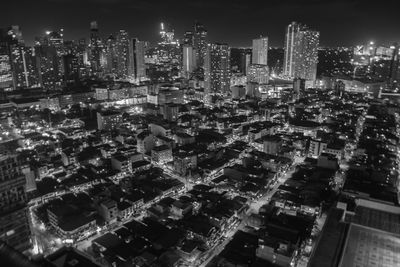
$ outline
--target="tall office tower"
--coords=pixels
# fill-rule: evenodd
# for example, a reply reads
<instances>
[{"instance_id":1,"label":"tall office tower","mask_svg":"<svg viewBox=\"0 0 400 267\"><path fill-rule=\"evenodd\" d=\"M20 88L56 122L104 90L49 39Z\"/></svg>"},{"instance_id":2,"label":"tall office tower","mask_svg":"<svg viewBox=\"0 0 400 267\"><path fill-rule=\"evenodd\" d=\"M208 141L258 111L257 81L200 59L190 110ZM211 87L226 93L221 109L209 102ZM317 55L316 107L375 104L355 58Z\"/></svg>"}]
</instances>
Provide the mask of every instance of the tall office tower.
<instances>
[{"instance_id":1,"label":"tall office tower","mask_svg":"<svg viewBox=\"0 0 400 267\"><path fill-rule=\"evenodd\" d=\"M62 56L63 72L63 80L67 83L71 84L72 83L77 83L79 79L79 70L78 57L72 54L67 54Z\"/></svg>"},{"instance_id":2,"label":"tall office tower","mask_svg":"<svg viewBox=\"0 0 400 267\"><path fill-rule=\"evenodd\" d=\"M162 22L161 21L160 28L160 32L161 42L164 43L170 43L174 42L174 31L171 26L170 24L165 24Z\"/></svg>"},{"instance_id":3,"label":"tall office tower","mask_svg":"<svg viewBox=\"0 0 400 267\"><path fill-rule=\"evenodd\" d=\"M36 62L39 84L44 88L48 90L52 90L57 89L61 87L62 74L60 71L61 67L59 66L61 63L57 51L57 46L53 46L46 33L46 36L41 38L37 38L35 45L35 50Z\"/></svg>"},{"instance_id":4,"label":"tall office tower","mask_svg":"<svg viewBox=\"0 0 400 267\"><path fill-rule=\"evenodd\" d=\"M186 78L189 78L190 74L194 71L196 64L196 52L191 45L183 45L183 59L182 63L183 69L183 73Z\"/></svg>"},{"instance_id":5,"label":"tall office tower","mask_svg":"<svg viewBox=\"0 0 400 267\"><path fill-rule=\"evenodd\" d=\"M188 45L193 46L194 37L193 32L194 31L186 31L184 34L183 43L184 45Z\"/></svg>"},{"instance_id":6,"label":"tall office tower","mask_svg":"<svg viewBox=\"0 0 400 267\"><path fill-rule=\"evenodd\" d=\"M24 58L23 56L24 72L25 86L30 87L35 87L39 86L39 81L38 77L39 77L37 66L36 64L37 64L35 52L33 47L24 47L23 52Z\"/></svg>"},{"instance_id":7,"label":"tall office tower","mask_svg":"<svg viewBox=\"0 0 400 267\"><path fill-rule=\"evenodd\" d=\"M13 72L14 80L15 88L28 87L29 85L28 73L26 63L25 57L26 59L25 47L21 45L13 45L11 48L11 60Z\"/></svg>"},{"instance_id":8,"label":"tall office tower","mask_svg":"<svg viewBox=\"0 0 400 267\"><path fill-rule=\"evenodd\" d=\"M77 57L78 61L79 71L80 78L89 76L90 72L90 63L88 59L88 47L86 38L82 38L80 39L79 39L76 45L76 52L74 53Z\"/></svg>"},{"instance_id":9,"label":"tall office tower","mask_svg":"<svg viewBox=\"0 0 400 267\"><path fill-rule=\"evenodd\" d=\"M258 39L253 39L252 44L252 64L265 65L267 65L268 61L268 38L266 37L261 37Z\"/></svg>"},{"instance_id":10,"label":"tall office tower","mask_svg":"<svg viewBox=\"0 0 400 267\"><path fill-rule=\"evenodd\" d=\"M225 93L229 92L230 88L230 59L229 52L230 50L228 44L222 44L216 43L208 46L206 54L204 67L205 79L205 88L207 93Z\"/></svg>"},{"instance_id":11,"label":"tall office tower","mask_svg":"<svg viewBox=\"0 0 400 267\"><path fill-rule=\"evenodd\" d=\"M129 45L129 75L133 77L135 80L139 81L144 78L146 77L146 70L144 58L145 58L145 42L141 41L140 41L136 38L132 38Z\"/></svg>"},{"instance_id":12,"label":"tall office tower","mask_svg":"<svg viewBox=\"0 0 400 267\"><path fill-rule=\"evenodd\" d=\"M100 56L101 58L102 43L100 38L99 35L98 25L96 21L92 21L90 24L90 32L89 53L89 60L92 74L93 73L98 73L101 69Z\"/></svg>"},{"instance_id":13,"label":"tall office tower","mask_svg":"<svg viewBox=\"0 0 400 267\"><path fill-rule=\"evenodd\" d=\"M18 44L24 44L24 41L22 36L22 32L19 26L17 25L11 25L8 30L8 34L11 35L13 39L17 41Z\"/></svg>"},{"instance_id":14,"label":"tall office tower","mask_svg":"<svg viewBox=\"0 0 400 267\"><path fill-rule=\"evenodd\" d=\"M116 42L117 62L117 74L122 77L126 77L128 75L129 63L129 38L128 34L125 30L121 30L117 33Z\"/></svg>"},{"instance_id":15,"label":"tall office tower","mask_svg":"<svg viewBox=\"0 0 400 267\"><path fill-rule=\"evenodd\" d=\"M116 40L113 35L111 35L107 38L105 46L106 66L106 68L105 69L107 73L115 73L117 69L117 57Z\"/></svg>"},{"instance_id":16,"label":"tall office tower","mask_svg":"<svg viewBox=\"0 0 400 267\"><path fill-rule=\"evenodd\" d=\"M24 175L22 174L20 161L16 155L8 155L0 154L0 239L16 249L20 251L24 251L30 247L30 231L27 210L26 206L27 200L25 188L26 188L26 180Z\"/></svg>"},{"instance_id":17,"label":"tall office tower","mask_svg":"<svg viewBox=\"0 0 400 267\"><path fill-rule=\"evenodd\" d=\"M63 65L63 61L62 57L66 54L66 48L64 45L63 33L63 29L60 29L60 31L50 31L46 32L46 36L44 38L48 39L47 44L50 46L55 48L57 57L57 61L58 73L61 80L64 73Z\"/></svg>"},{"instance_id":18,"label":"tall office tower","mask_svg":"<svg viewBox=\"0 0 400 267\"><path fill-rule=\"evenodd\" d=\"M392 48L393 51L392 56L390 67L389 81L391 85L398 83L399 73L399 44L397 43L395 43Z\"/></svg>"},{"instance_id":19,"label":"tall office tower","mask_svg":"<svg viewBox=\"0 0 400 267\"><path fill-rule=\"evenodd\" d=\"M8 34L8 30L6 29L0 29L0 89L12 90L14 89L13 76L11 60L11 46L13 42L13 37Z\"/></svg>"},{"instance_id":20,"label":"tall office tower","mask_svg":"<svg viewBox=\"0 0 400 267\"><path fill-rule=\"evenodd\" d=\"M284 70L285 75L292 78L302 78L311 81L315 81L316 77L318 57L318 49L320 32L310 30L307 26L294 22L287 26L285 41Z\"/></svg>"},{"instance_id":21,"label":"tall office tower","mask_svg":"<svg viewBox=\"0 0 400 267\"><path fill-rule=\"evenodd\" d=\"M0 36L1 41L0 48L0 71L1 75L0 82L2 88L15 88L26 87L37 84L34 62L34 56L31 49L25 46L22 37L22 33L19 26L10 26L10 27L1 31ZM12 76L9 76L11 71ZM12 87L10 86L12 81Z\"/></svg>"},{"instance_id":22,"label":"tall office tower","mask_svg":"<svg viewBox=\"0 0 400 267\"><path fill-rule=\"evenodd\" d=\"M193 46L196 51L196 59L197 65L198 67L202 67L204 66L204 62L207 51L207 31L202 23L195 22L194 26L193 39Z\"/></svg>"}]
</instances>

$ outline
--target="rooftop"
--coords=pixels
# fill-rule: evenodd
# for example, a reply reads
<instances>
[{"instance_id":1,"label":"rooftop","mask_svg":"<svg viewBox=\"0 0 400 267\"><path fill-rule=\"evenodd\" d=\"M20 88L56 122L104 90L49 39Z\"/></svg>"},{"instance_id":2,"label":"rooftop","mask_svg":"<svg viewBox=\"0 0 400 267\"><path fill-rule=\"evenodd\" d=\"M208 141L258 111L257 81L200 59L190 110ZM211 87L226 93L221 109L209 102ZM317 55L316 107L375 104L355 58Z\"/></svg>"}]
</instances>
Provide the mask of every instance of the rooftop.
<instances>
[{"instance_id":1,"label":"rooftop","mask_svg":"<svg viewBox=\"0 0 400 267\"><path fill-rule=\"evenodd\" d=\"M344 250L339 266L340 267L367 266L388 267L399 266L400 262L400 236L387 233L374 229L354 224L351 223Z\"/></svg>"}]
</instances>

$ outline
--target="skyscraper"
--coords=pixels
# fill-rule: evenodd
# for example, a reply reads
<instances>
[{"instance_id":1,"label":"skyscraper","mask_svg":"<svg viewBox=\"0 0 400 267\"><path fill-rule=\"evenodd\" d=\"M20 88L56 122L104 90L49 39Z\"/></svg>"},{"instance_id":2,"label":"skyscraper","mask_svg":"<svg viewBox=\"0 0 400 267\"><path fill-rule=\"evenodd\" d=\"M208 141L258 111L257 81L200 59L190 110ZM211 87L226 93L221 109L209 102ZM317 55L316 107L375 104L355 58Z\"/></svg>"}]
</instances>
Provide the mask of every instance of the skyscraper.
<instances>
[{"instance_id":1,"label":"skyscraper","mask_svg":"<svg viewBox=\"0 0 400 267\"><path fill-rule=\"evenodd\" d=\"M100 61L102 45L101 38L100 40L99 34L98 25L96 21L92 21L90 24L90 32L89 53L89 60L92 73L96 73L100 71L101 64Z\"/></svg>"},{"instance_id":2,"label":"skyscraper","mask_svg":"<svg viewBox=\"0 0 400 267\"><path fill-rule=\"evenodd\" d=\"M61 87L61 82L62 74L60 71L60 67L61 61L58 55L58 50L54 43L55 42L50 42L49 35L52 33L47 32L45 36L36 39L35 46L35 50L36 62L39 84L46 89L53 90Z\"/></svg>"},{"instance_id":3,"label":"skyscraper","mask_svg":"<svg viewBox=\"0 0 400 267\"><path fill-rule=\"evenodd\" d=\"M24 175L22 174L20 161L16 155L10 155L0 154L0 239L16 249L20 251L24 251L30 247L30 231L26 205L27 200L25 188L26 186L26 180Z\"/></svg>"},{"instance_id":4,"label":"skyscraper","mask_svg":"<svg viewBox=\"0 0 400 267\"><path fill-rule=\"evenodd\" d=\"M395 43L392 48L393 52L390 67L389 81L391 85L398 83L399 73L399 44L397 43Z\"/></svg>"},{"instance_id":5,"label":"skyscraper","mask_svg":"<svg viewBox=\"0 0 400 267\"><path fill-rule=\"evenodd\" d=\"M62 56L63 72L63 80L68 83L74 83L78 81L79 79L79 68L78 59L75 55L71 54L67 54Z\"/></svg>"},{"instance_id":6,"label":"skyscraper","mask_svg":"<svg viewBox=\"0 0 400 267\"><path fill-rule=\"evenodd\" d=\"M165 24L162 22L161 21L160 28L160 35L162 43L166 43L169 44L173 42L174 42L174 31L169 23Z\"/></svg>"},{"instance_id":7,"label":"skyscraper","mask_svg":"<svg viewBox=\"0 0 400 267\"><path fill-rule=\"evenodd\" d=\"M106 66L105 70L106 72L107 73L115 73L117 68L117 58L116 41L115 37L112 35L111 35L107 38L105 46Z\"/></svg>"},{"instance_id":8,"label":"skyscraper","mask_svg":"<svg viewBox=\"0 0 400 267\"><path fill-rule=\"evenodd\" d=\"M128 75L129 65L129 37L128 32L124 30L120 30L117 34L116 42L117 62L117 74L122 77L124 77Z\"/></svg>"},{"instance_id":9,"label":"skyscraper","mask_svg":"<svg viewBox=\"0 0 400 267\"><path fill-rule=\"evenodd\" d=\"M144 58L145 54L145 44L143 41L139 41L137 38L133 38L130 40L129 49L129 75L133 76L134 79L139 80L145 77L146 77L146 71Z\"/></svg>"},{"instance_id":10,"label":"skyscraper","mask_svg":"<svg viewBox=\"0 0 400 267\"><path fill-rule=\"evenodd\" d=\"M252 64L265 65L267 65L268 61L267 62L268 56L268 38L266 37L261 37L257 39L253 39L252 44Z\"/></svg>"},{"instance_id":11,"label":"skyscraper","mask_svg":"<svg viewBox=\"0 0 400 267\"><path fill-rule=\"evenodd\" d=\"M183 44L186 45L194 46L193 45L194 38L193 34L193 31L186 31L184 34Z\"/></svg>"},{"instance_id":12,"label":"skyscraper","mask_svg":"<svg viewBox=\"0 0 400 267\"><path fill-rule=\"evenodd\" d=\"M9 53L5 47L0 47L0 88L2 88L10 90L13 88L13 79L11 67L10 58Z\"/></svg>"},{"instance_id":13,"label":"skyscraper","mask_svg":"<svg viewBox=\"0 0 400 267\"><path fill-rule=\"evenodd\" d=\"M29 85L27 66L25 58L26 58L25 47L21 45L13 45L11 48L11 59L15 86L16 88L21 87L28 87Z\"/></svg>"},{"instance_id":14,"label":"skyscraper","mask_svg":"<svg viewBox=\"0 0 400 267\"><path fill-rule=\"evenodd\" d=\"M12 66L11 61L11 46L17 43L15 39L12 34L9 34L9 29L0 29L0 88L11 90L15 88L14 84Z\"/></svg>"},{"instance_id":15,"label":"skyscraper","mask_svg":"<svg viewBox=\"0 0 400 267\"><path fill-rule=\"evenodd\" d=\"M196 64L196 52L191 45L184 45L183 48L183 70L184 76L188 78L190 74L194 71Z\"/></svg>"},{"instance_id":16,"label":"skyscraper","mask_svg":"<svg viewBox=\"0 0 400 267\"><path fill-rule=\"evenodd\" d=\"M196 51L196 62L198 67L204 67L204 62L207 51L207 39L206 41L207 35L207 31L202 23L195 22L194 26L193 39L193 46Z\"/></svg>"},{"instance_id":17,"label":"skyscraper","mask_svg":"<svg viewBox=\"0 0 400 267\"><path fill-rule=\"evenodd\" d=\"M205 80L205 88L208 93L224 93L229 92L230 88L230 57L229 52L230 50L228 44L222 44L216 43L208 46L206 54L205 62L204 66Z\"/></svg>"},{"instance_id":18,"label":"skyscraper","mask_svg":"<svg viewBox=\"0 0 400 267\"><path fill-rule=\"evenodd\" d=\"M319 38L320 34L318 31L311 30L306 26L293 21L287 28L286 32L285 41L284 70L285 75L292 78L302 78L313 82L316 78L318 55Z\"/></svg>"}]
</instances>

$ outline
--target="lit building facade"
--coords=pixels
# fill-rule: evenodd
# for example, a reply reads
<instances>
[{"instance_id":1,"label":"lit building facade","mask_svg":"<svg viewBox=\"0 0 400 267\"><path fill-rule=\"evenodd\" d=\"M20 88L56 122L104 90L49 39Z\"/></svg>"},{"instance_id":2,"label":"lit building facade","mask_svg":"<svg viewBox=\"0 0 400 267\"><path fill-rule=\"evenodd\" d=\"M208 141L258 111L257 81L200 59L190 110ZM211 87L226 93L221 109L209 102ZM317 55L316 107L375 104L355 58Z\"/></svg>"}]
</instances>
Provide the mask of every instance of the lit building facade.
<instances>
[{"instance_id":1,"label":"lit building facade","mask_svg":"<svg viewBox=\"0 0 400 267\"><path fill-rule=\"evenodd\" d=\"M205 59L207 51L207 31L204 26L203 24L197 22L194 24L193 41L193 48L195 49L196 53L196 62L199 67L203 67L205 63Z\"/></svg>"},{"instance_id":2,"label":"lit building facade","mask_svg":"<svg viewBox=\"0 0 400 267\"><path fill-rule=\"evenodd\" d=\"M101 130L109 130L116 129L122 122L122 114L118 112L107 111L105 112L97 112L97 121L98 129Z\"/></svg>"},{"instance_id":3,"label":"lit building facade","mask_svg":"<svg viewBox=\"0 0 400 267\"><path fill-rule=\"evenodd\" d=\"M26 205L27 201L26 190L26 178L22 173L20 160L18 159L17 155L0 155L0 239L16 249L23 252L31 246L30 237L30 230Z\"/></svg>"},{"instance_id":4,"label":"lit building facade","mask_svg":"<svg viewBox=\"0 0 400 267\"><path fill-rule=\"evenodd\" d=\"M259 84L267 84L269 80L269 70L267 65L255 64L253 64L249 66L247 76L247 81L250 82L255 82Z\"/></svg>"},{"instance_id":5,"label":"lit building facade","mask_svg":"<svg viewBox=\"0 0 400 267\"><path fill-rule=\"evenodd\" d=\"M101 67L101 62L100 62L102 46L102 42L99 36L99 34L98 25L96 21L92 21L90 24L90 33L89 54L89 58L90 66L92 73L96 73L100 71Z\"/></svg>"},{"instance_id":6,"label":"lit building facade","mask_svg":"<svg viewBox=\"0 0 400 267\"><path fill-rule=\"evenodd\" d=\"M312 81L316 80L318 57L318 50L320 33L318 31L310 30L307 26L294 22L287 26L285 41L284 68L284 73L287 77L296 78L300 78Z\"/></svg>"},{"instance_id":7,"label":"lit building facade","mask_svg":"<svg viewBox=\"0 0 400 267\"><path fill-rule=\"evenodd\" d=\"M133 38L130 42L129 47L129 75L131 75L134 79L139 80L140 80L146 77L145 56L145 42L141 41L140 42L137 38Z\"/></svg>"},{"instance_id":8,"label":"lit building facade","mask_svg":"<svg viewBox=\"0 0 400 267\"><path fill-rule=\"evenodd\" d=\"M194 71L196 64L196 52L191 45L184 45L183 48L183 73L185 77L189 77L190 74Z\"/></svg>"},{"instance_id":9,"label":"lit building facade","mask_svg":"<svg viewBox=\"0 0 400 267\"><path fill-rule=\"evenodd\" d=\"M60 62L57 55L57 51L55 47L46 42L37 42L35 46L36 65L37 67L39 84L43 87L49 90L53 90L61 87L61 75L59 67Z\"/></svg>"},{"instance_id":10,"label":"lit building facade","mask_svg":"<svg viewBox=\"0 0 400 267\"><path fill-rule=\"evenodd\" d=\"M184 33L183 44L186 45L193 46L194 37L193 32L194 31L187 31Z\"/></svg>"},{"instance_id":11,"label":"lit building facade","mask_svg":"<svg viewBox=\"0 0 400 267\"><path fill-rule=\"evenodd\" d=\"M204 69L205 73L205 88L207 93L227 93L230 89L230 63L229 46L226 44L222 44L216 43L208 46L207 53L205 61Z\"/></svg>"},{"instance_id":12,"label":"lit building facade","mask_svg":"<svg viewBox=\"0 0 400 267\"><path fill-rule=\"evenodd\" d=\"M34 86L38 84L37 72L35 64L35 57L33 49L26 47L22 45L13 45L11 48L11 59L14 79L15 87L17 88L26 87L30 87Z\"/></svg>"},{"instance_id":13,"label":"lit building facade","mask_svg":"<svg viewBox=\"0 0 400 267\"><path fill-rule=\"evenodd\" d=\"M258 39L253 39L252 44L252 64L265 65L267 65L268 53L268 38L266 37L262 37Z\"/></svg>"},{"instance_id":14,"label":"lit building facade","mask_svg":"<svg viewBox=\"0 0 400 267\"><path fill-rule=\"evenodd\" d=\"M128 75L129 65L129 36L126 30L120 30L117 35L116 41L117 61L117 74L122 77L124 77Z\"/></svg>"},{"instance_id":15,"label":"lit building facade","mask_svg":"<svg viewBox=\"0 0 400 267\"><path fill-rule=\"evenodd\" d=\"M116 41L114 37L115 36L110 35L107 39L106 41L105 48L105 55L106 59L105 70L106 73L115 73L117 69L117 60Z\"/></svg>"},{"instance_id":16,"label":"lit building facade","mask_svg":"<svg viewBox=\"0 0 400 267\"><path fill-rule=\"evenodd\" d=\"M0 29L0 88L11 90L14 88L13 80L13 76L11 64L10 49L11 42L13 41L11 36L9 35L7 30L5 29Z\"/></svg>"}]
</instances>

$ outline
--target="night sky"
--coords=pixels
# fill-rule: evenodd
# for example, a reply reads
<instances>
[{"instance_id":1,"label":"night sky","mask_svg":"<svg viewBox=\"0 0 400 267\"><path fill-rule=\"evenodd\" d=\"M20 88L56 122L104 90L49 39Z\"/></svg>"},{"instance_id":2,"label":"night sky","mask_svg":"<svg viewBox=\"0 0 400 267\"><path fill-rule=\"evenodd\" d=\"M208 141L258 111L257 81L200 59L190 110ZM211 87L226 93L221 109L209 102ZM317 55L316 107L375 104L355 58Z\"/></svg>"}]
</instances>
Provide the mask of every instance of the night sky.
<instances>
[{"instance_id":1,"label":"night sky","mask_svg":"<svg viewBox=\"0 0 400 267\"><path fill-rule=\"evenodd\" d=\"M285 26L294 20L305 23L321 32L321 46L337 46L358 44L373 40L381 44L390 44L395 41L400 41L400 16L395 0L382 0L376 1L354 0L267 0L260 1L246 0L205 0L201 1L183 0L170 0L166 1L156 0L1 0L0 28L10 25L20 25L25 39L28 44L32 44L34 37L43 34L45 30L64 28L65 39L76 39L89 36L89 22L97 19L101 35L106 36L120 29L126 29L132 37L137 37L142 40L156 41L158 37L159 25L161 21L168 22L174 27L177 37L181 38L185 30L190 30L194 20L202 22L208 30L210 41L226 42L233 46L250 46L252 38L262 35L269 36L271 46L283 46Z\"/></svg>"}]
</instances>

